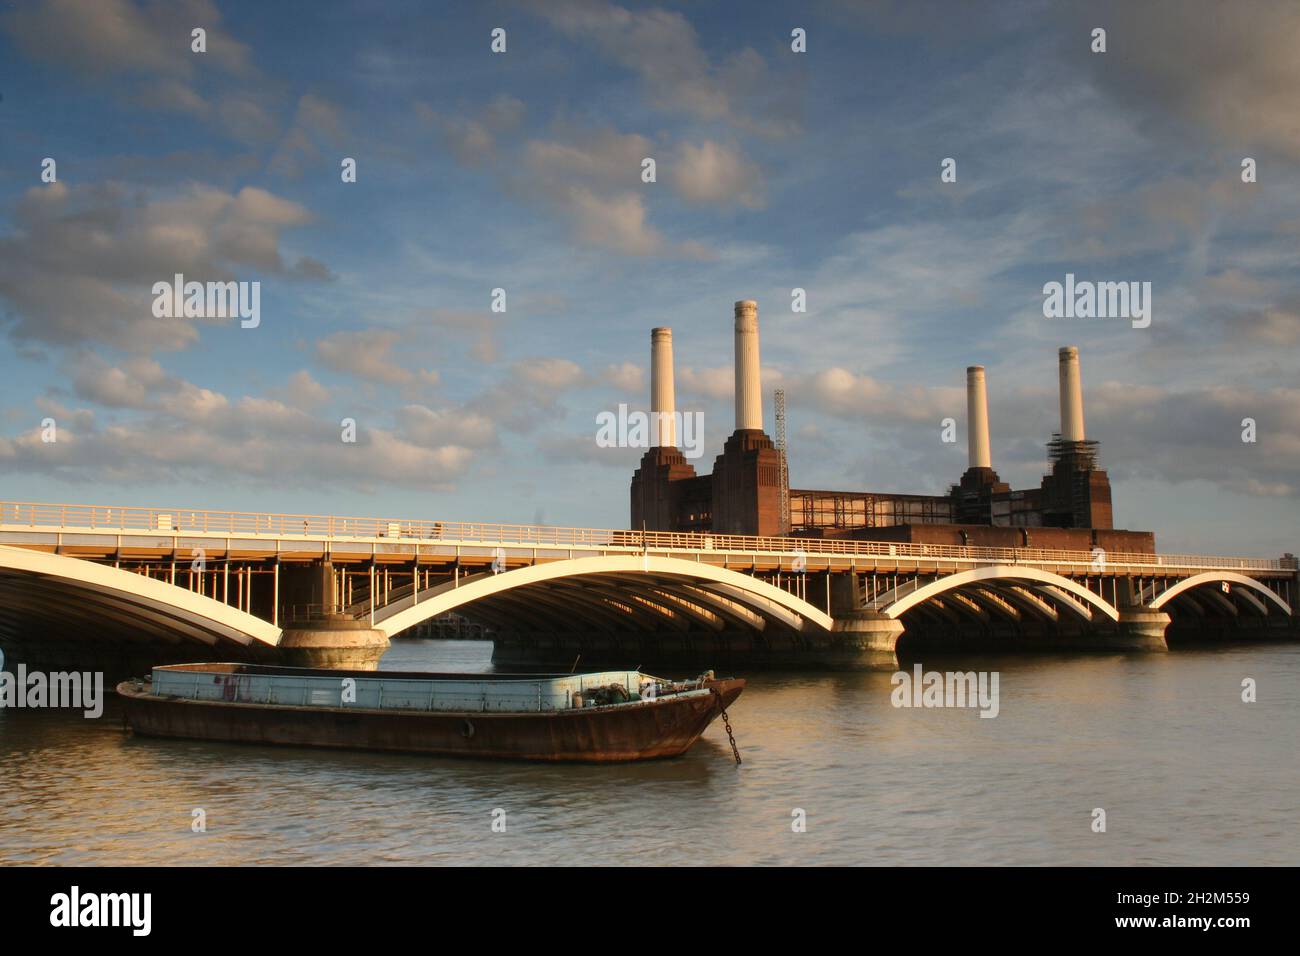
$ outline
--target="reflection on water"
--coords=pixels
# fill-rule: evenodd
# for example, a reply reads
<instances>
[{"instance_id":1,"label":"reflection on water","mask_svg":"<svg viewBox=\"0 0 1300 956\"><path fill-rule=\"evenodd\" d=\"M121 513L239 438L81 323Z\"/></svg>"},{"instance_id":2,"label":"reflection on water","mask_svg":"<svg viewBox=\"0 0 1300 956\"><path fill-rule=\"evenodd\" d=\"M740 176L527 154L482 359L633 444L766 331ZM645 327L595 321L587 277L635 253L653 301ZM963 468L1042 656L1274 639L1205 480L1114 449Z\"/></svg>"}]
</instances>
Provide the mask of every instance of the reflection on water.
<instances>
[{"instance_id":1,"label":"reflection on water","mask_svg":"<svg viewBox=\"0 0 1300 956\"><path fill-rule=\"evenodd\" d=\"M588 863L1295 864L1300 851L1295 805L1300 779L1293 749L1300 720L1300 646L1272 645L1127 656L981 658L961 666L1000 670L1000 716L981 720L976 710L893 708L889 673L811 674L758 673L730 713L745 764L735 768L720 724L687 755L676 760L607 766L516 764L425 757L149 740L125 735L115 700L97 722L66 712L0 711L0 763L7 779L0 817L0 863L185 864ZM490 644L404 640L385 656L383 669L489 670ZM1242 704L1239 687L1244 676L1258 681L1259 702ZM1108 833L1091 832L1092 808L1106 808ZM208 833L191 833L191 811L206 810ZM791 832L793 809L807 811L807 833ZM492 809L506 810L507 832L492 833ZM955 669L947 660L927 659L927 669Z\"/></svg>"}]
</instances>

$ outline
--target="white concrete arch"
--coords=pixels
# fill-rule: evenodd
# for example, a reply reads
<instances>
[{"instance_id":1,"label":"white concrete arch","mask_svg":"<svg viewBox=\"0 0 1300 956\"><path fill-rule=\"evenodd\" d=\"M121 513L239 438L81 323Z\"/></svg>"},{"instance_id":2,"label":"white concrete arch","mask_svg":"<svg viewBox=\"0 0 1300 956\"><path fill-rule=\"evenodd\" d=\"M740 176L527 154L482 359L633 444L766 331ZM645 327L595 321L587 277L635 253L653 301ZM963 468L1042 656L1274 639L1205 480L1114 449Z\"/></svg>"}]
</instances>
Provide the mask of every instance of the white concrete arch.
<instances>
[{"instance_id":1,"label":"white concrete arch","mask_svg":"<svg viewBox=\"0 0 1300 956\"><path fill-rule=\"evenodd\" d=\"M1218 584L1225 582L1249 588L1257 592L1289 616L1293 614L1290 605L1277 594L1261 582L1248 576L1229 571L1210 571L1181 580L1164 591L1153 599L1149 606L1153 609L1159 609L1183 593L1206 584Z\"/></svg>"},{"instance_id":2,"label":"white concrete arch","mask_svg":"<svg viewBox=\"0 0 1300 956\"><path fill-rule=\"evenodd\" d=\"M1268 613L1268 608L1249 590L1240 589L1235 591L1232 597L1240 600L1243 604L1257 615L1261 617L1267 617Z\"/></svg>"},{"instance_id":3,"label":"white concrete arch","mask_svg":"<svg viewBox=\"0 0 1300 956\"><path fill-rule=\"evenodd\" d=\"M1056 605L1039 594L1026 587L1010 584L998 588L998 593L1010 602L1021 608L1023 612L1053 625L1059 623L1060 613Z\"/></svg>"},{"instance_id":4,"label":"white concrete arch","mask_svg":"<svg viewBox=\"0 0 1300 956\"><path fill-rule=\"evenodd\" d=\"M702 563L646 554L631 554L570 559L536 564L492 575L486 574L443 584L420 592L416 601L408 597L375 610L375 627L391 636L436 616L506 591L557 580L587 577L618 576L621 588L634 589L633 581L644 576L646 593L652 593L665 580L716 587L728 598L743 604L753 612L802 628L808 626L830 632L834 621L825 612L777 587L739 572Z\"/></svg>"},{"instance_id":5,"label":"white concrete arch","mask_svg":"<svg viewBox=\"0 0 1300 956\"><path fill-rule=\"evenodd\" d=\"M1048 571L1022 565L991 565L945 576L890 600L890 594L883 595L874 602L885 616L896 619L909 610L933 597L975 582L984 582L994 585L1000 581L1049 585L1064 592L1117 622L1119 618L1118 611L1106 600L1074 581Z\"/></svg>"},{"instance_id":6,"label":"white concrete arch","mask_svg":"<svg viewBox=\"0 0 1300 956\"><path fill-rule=\"evenodd\" d=\"M1001 617L1017 625L1023 621L1022 609L1008 597L1001 588L983 588L973 589L969 595L981 605L987 607Z\"/></svg>"},{"instance_id":7,"label":"white concrete arch","mask_svg":"<svg viewBox=\"0 0 1300 956\"><path fill-rule=\"evenodd\" d=\"M945 594L943 604L951 607L961 614L968 616L972 621L979 625L987 625L991 620L994 614L981 601L972 596L956 591Z\"/></svg>"},{"instance_id":8,"label":"white concrete arch","mask_svg":"<svg viewBox=\"0 0 1300 956\"><path fill-rule=\"evenodd\" d=\"M706 592L693 592L669 585L661 585L652 592L661 600L674 606L678 606L693 617L699 626L716 631L724 630L727 625L727 618L723 615L732 605Z\"/></svg>"},{"instance_id":9,"label":"white concrete arch","mask_svg":"<svg viewBox=\"0 0 1300 956\"><path fill-rule=\"evenodd\" d=\"M56 582L65 595L63 601L76 602L78 592L104 606L120 623L136 618L152 627L171 621L175 631L212 644L227 640L246 646L257 644L277 646L283 633L278 626L218 601L162 581L88 560L45 552L0 545L0 575L20 579L24 577ZM59 614L56 605L50 613Z\"/></svg>"},{"instance_id":10,"label":"white concrete arch","mask_svg":"<svg viewBox=\"0 0 1300 956\"><path fill-rule=\"evenodd\" d=\"M1092 605L1086 601L1080 600L1052 584L1036 584L1031 586L1031 590L1054 601L1058 607L1068 610L1085 622L1091 622L1093 618Z\"/></svg>"}]
</instances>

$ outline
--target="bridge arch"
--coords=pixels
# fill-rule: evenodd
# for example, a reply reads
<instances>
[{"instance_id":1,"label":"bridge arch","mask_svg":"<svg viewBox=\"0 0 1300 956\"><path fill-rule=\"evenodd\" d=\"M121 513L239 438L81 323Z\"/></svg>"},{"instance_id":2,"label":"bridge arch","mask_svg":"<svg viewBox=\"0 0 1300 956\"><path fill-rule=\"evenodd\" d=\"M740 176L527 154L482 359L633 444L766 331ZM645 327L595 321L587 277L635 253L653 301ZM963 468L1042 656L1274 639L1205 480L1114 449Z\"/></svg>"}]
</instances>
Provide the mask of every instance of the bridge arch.
<instances>
[{"instance_id":1,"label":"bridge arch","mask_svg":"<svg viewBox=\"0 0 1300 956\"><path fill-rule=\"evenodd\" d=\"M1040 595L1064 591L1062 605L1076 611L1084 609L1101 613L1116 623L1119 619L1119 611L1102 597L1070 579L1045 570L1021 565L991 565L949 575L904 593L900 588L882 595L873 602L875 608L888 617L896 619L909 610L936 596L977 583L996 588L1000 581L1010 585L1021 585L1028 583L1038 586Z\"/></svg>"},{"instance_id":2,"label":"bridge arch","mask_svg":"<svg viewBox=\"0 0 1300 956\"><path fill-rule=\"evenodd\" d=\"M732 604L739 610L731 617L754 616L799 630L831 631L833 619L817 607L773 585L737 571L688 560L644 554L626 554L549 561L495 574L486 573L425 589L413 598L409 595L375 610L374 627L391 636L441 614L498 596L521 597L530 589L545 588L548 582L582 581L590 589L592 599L606 605L636 599L674 611L674 604L662 591L681 593L682 585L701 592L701 602L720 609ZM574 611L581 617L582 609L575 600Z\"/></svg>"},{"instance_id":3,"label":"bridge arch","mask_svg":"<svg viewBox=\"0 0 1300 956\"><path fill-rule=\"evenodd\" d=\"M70 627L83 632L118 636L127 642L150 638L166 643L194 641L216 646L229 641L242 646L278 645L282 631L278 626L216 600L157 579L87 560L53 553L0 545L0 631L19 635L26 629Z\"/></svg>"},{"instance_id":4,"label":"bridge arch","mask_svg":"<svg viewBox=\"0 0 1300 956\"><path fill-rule=\"evenodd\" d=\"M1206 584L1235 584L1251 589L1289 616L1293 614L1291 607L1284 599L1262 582L1248 576L1229 571L1209 571L1184 579L1171 586L1154 598L1149 605L1152 609L1160 609L1178 596Z\"/></svg>"}]
</instances>

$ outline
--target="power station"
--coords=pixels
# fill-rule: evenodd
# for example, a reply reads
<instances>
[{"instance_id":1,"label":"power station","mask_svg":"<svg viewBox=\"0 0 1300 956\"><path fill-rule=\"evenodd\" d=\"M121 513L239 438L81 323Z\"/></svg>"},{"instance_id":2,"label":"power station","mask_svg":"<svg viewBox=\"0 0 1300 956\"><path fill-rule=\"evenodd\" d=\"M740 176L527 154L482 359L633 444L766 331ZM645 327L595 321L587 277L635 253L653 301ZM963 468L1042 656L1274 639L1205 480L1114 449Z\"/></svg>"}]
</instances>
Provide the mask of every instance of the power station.
<instances>
[{"instance_id":1,"label":"power station","mask_svg":"<svg viewBox=\"0 0 1300 956\"><path fill-rule=\"evenodd\" d=\"M1114 529L1110 483L1106 471L1098 466L1098 443L1086 436L1078 348L1059 349L1060 431L1047 443L1049 468L1038 487L1014 490L992 468L986 373L981 365L966 369L968 467L945 496L886 492L807 490L787 487L789 469L784 450L763 431L757 302L744 299L735 303L735 429L714 461L712 474L699 475L676 446L672 431L674 406L672 329L655 327L651 334L651 406L662 424L656 433L657 445L646 452L630 483L632 530L759 535L957 545L1155 553L1154 533Z\"/></svg>"}]
</instances>

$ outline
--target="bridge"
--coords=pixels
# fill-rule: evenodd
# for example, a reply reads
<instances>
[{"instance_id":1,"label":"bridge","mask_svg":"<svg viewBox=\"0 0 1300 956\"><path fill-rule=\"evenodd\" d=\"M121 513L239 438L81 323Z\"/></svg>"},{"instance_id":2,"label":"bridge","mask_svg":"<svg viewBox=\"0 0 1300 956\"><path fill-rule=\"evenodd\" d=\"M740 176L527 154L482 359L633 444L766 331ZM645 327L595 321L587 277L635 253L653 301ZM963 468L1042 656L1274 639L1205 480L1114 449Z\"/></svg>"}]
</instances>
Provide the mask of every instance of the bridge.
<instances>
[{"instance_id":1,"label":"bridge","mask_svg":"<svg viewBox=\"0 0 1300 956\"><path fill-rule=\"evenodd\" d=\"M1167 649L1167 635L1182 633L1234 639L1296 636L1296 559L949 546L833 539L680 533L398 519L0 502L0 645L19 659L96 658L137 650L142 660L232 658L373 667L393 636L454 611L491 629L499 664L569 665L573 660L700 661L727 659L788 666L853 666L895 662L900 639L971 647Z\"/></svg>"}]
</instances>

